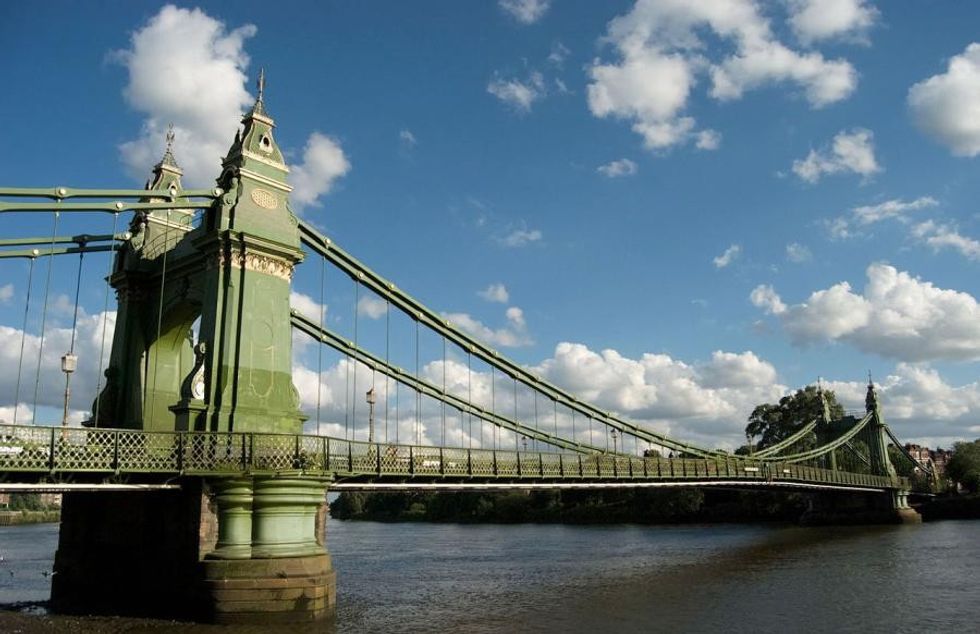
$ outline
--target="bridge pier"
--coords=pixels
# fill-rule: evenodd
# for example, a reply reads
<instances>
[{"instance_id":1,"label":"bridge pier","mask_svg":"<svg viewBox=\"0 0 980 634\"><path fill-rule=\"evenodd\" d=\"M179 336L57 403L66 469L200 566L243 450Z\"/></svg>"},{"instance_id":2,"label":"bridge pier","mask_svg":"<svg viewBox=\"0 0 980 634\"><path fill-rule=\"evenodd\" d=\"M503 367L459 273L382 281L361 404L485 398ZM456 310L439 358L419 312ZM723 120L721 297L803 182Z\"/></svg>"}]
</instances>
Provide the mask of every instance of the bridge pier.
<instances>
[{"instance_id":1,"label":"bridge pier","mask_svg":"<svg viewBox=\"0 0 980 634\"><path fill-rule=\"evenodd\" d=\"M908 491L891 490L881 493L866 493L825 491L812 493L809 497L807 510L800 519L800 523L806 525L852 525L875 524L910 524L921 523L922 519L920 514L908 505Z\"/></svg>"},{"instance_id":2,"label":"bridge pier","mask_svg":"<svg viewBox=\"0 0 980 634\"><path fill-rule=\"evenodd\" d=\"M60 613L120 615L229 623L282 623L332 620L336 601L335 573L325 546L326 515L325 480L257 476L183 480L181 490L143 493L74 493L65 495L51 595L52 608Z\"/></svg>"}]
</instances>

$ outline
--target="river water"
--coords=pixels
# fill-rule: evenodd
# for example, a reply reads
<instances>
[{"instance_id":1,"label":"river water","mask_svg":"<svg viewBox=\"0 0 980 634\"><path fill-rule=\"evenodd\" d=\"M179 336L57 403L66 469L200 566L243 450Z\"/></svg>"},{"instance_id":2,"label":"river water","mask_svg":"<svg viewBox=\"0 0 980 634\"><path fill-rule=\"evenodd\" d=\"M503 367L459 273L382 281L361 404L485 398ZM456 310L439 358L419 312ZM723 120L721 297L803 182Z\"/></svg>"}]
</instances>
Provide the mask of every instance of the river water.
<instances>
[{"instance_id":1,"label":"river water","mask_svg":"<svg viewBox=\"0 0 980 634\"><path fill-rule=\"evenodd\" d=\"M913 526L838 528L807 528L740 525L632 526L391 524L330 521L328 540L338 574L337 632L774 632L980 632L980 522L949 521ZM0 604L46 601L58 525L0 527ZM60 620L33 616L42 631L231 631L217 626L193 626L133 620ZM0 612L0 630L32 631L25 616Z\"/></svg>"}]
</instances>

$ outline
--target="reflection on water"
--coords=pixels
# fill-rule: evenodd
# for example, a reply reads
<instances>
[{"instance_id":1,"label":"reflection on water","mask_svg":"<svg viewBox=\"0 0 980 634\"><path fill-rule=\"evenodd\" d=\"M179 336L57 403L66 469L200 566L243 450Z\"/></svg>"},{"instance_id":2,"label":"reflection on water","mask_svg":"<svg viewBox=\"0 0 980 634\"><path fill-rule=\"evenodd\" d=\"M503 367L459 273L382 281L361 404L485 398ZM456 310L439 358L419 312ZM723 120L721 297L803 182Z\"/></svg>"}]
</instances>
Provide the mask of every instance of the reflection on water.
<instances>
[{"instance_id":1,"label":"reflection on water","mask_svg":"<svg viewBox=\"0 0 980 634\"><path fill-rule=\"evenodd\" d=\"M387 524L331 521L329 543L339 577L337 632L411 632L440 630L458 632L728 631L836 631L893 632L971 630L980 620L974 565L980 558L980 522L949 522L903 527L829 528L764 527L739 525L667 527L627 526L483 525ZM50 569L57 537L55 525L0 528L0 603L46 600L50 583L42 573ZM117 619L85 622L91 629L229 631L218 626L191 626ZM320 627L288 629L291 634L307 631L324 632L333 628ZM0 629L13 616L0 614Z\"/></svg>"}]
</instances>

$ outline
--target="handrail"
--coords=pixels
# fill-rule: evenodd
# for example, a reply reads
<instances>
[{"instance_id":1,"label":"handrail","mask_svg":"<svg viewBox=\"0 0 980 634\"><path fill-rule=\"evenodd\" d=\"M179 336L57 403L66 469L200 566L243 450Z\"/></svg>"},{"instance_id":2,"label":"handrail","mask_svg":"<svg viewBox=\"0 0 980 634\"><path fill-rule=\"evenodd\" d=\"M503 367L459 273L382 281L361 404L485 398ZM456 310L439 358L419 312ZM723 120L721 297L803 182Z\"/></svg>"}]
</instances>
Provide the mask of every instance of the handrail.
<instances>
[{"instance_id":1,"label":"handrail","mask_svg":"<svg viewBox=\"0 0 980 634\"><path fill-rule=\"evenodd\" d=\"M461 478L493 481L586 479L624 481L719 481L729 486L739 482L770 484L782 482L887 489L907 486L905 479L859 474L781 463L764 463L751 467L733 460L673 459L605 454L573 454L373 443L321 436L241 432L155 431L2 425L0 429L0 476L7 480L19 472L57 478L61 474L121 475L144 474L157 476L229 477L241 474L286 474L329 479L363 478L404 480Z\"/></svg>"}]
</instances>

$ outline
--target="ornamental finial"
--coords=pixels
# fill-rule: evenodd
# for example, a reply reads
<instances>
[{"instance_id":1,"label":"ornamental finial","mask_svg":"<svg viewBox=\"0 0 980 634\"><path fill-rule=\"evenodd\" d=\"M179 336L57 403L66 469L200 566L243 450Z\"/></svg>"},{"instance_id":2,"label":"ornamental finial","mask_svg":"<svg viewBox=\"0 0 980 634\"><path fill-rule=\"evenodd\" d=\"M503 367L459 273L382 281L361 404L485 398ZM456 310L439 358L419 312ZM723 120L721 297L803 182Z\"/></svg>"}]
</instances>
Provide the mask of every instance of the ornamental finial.
<instances>
[{"instance_id":1,"label":"ornamental finial","mask_svg":"<svg viewBox=\"0 0 980 634\"><path fill-rule=\"evenodd\" d=\"M262 102L264 97L265 77L264 68L261 68L259 74L257 81L258 94L257 101Z\"/></svg>"}]
</instances>

